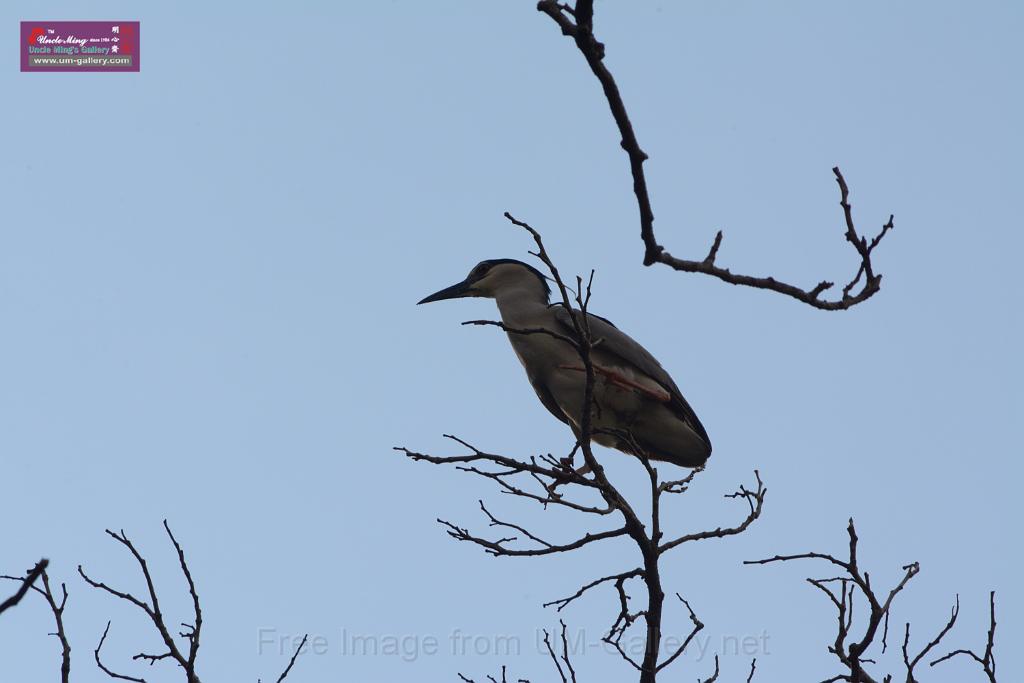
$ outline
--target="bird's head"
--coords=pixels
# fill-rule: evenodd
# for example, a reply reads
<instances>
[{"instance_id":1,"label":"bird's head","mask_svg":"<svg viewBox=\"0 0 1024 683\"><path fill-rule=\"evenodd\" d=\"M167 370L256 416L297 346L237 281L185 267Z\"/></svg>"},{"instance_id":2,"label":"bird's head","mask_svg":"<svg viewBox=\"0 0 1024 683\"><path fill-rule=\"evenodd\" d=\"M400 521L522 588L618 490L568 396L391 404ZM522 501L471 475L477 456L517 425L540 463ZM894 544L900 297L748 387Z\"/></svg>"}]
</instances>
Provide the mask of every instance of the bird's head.
<instances>
[{"instance_id":1,"label":"bird's head","mask_svg":"<svg viewBox=\"0 0 1024 683\"><path fill-rule=\"evenodd\" d=\"M479 262L464 280L430 295L417 303L422 304L448 299L467 297L496 298L506 296L536 297L546 303L551 292L546 277L535 268L525 263L511 259L493 259Z\"/></svg>"}]
</instances>

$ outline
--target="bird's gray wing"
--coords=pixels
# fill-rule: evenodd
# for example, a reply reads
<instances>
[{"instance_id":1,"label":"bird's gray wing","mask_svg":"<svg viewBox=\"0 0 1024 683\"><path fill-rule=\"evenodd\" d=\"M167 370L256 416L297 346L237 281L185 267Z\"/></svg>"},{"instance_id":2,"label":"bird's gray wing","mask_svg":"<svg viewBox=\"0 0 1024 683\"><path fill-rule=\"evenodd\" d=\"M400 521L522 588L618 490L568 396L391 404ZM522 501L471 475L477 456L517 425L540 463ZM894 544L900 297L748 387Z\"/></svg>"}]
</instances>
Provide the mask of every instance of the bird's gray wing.
<instances>
[{"instance_id":1,"label":"bird's gray wing","mask_svg":"<svg viewBox=\"0 0 1024 683\"><path fill-rule=\"evenodd\" d=\"M614 355L633 366L656 382L671 394L670 404L676 413L683 419L710 445L710 440L706 431L692 408L688 403L671 377L654 357L641 345L604 318L588 313L587 317L592 337L595 341L601 339L600 351ZM563 327L567 334L575 338L575 329L566 308L560 304L553 304L556 319ZM581 312L574 310L572 314L579 316Z\"/></svg>"}]
</instances>

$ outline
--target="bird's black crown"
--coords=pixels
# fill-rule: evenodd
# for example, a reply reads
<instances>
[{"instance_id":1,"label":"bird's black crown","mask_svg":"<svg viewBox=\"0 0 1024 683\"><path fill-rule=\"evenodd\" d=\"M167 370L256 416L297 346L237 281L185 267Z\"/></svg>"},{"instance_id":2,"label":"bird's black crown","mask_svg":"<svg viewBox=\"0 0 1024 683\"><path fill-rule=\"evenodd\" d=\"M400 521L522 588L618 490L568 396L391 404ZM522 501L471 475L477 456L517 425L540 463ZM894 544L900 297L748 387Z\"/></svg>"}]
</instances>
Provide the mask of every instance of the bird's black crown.
<instances>
[{"instance_id":1,"label":"bird's black crown","mask_svg":"<svg viewBox=\"0 0 1024 683\"><path fill-rule=\"evenodd\" d=\"M548 278L541 273L538 269L524 262L514 259L489 259L481 262L475 267L472 275L473 279L478 279L484 276L493 266L503 264L512 264L521 266L527 269L538 278L544 289L546 301L550 299L551 291Z\"/></svg>"}]
</instances>

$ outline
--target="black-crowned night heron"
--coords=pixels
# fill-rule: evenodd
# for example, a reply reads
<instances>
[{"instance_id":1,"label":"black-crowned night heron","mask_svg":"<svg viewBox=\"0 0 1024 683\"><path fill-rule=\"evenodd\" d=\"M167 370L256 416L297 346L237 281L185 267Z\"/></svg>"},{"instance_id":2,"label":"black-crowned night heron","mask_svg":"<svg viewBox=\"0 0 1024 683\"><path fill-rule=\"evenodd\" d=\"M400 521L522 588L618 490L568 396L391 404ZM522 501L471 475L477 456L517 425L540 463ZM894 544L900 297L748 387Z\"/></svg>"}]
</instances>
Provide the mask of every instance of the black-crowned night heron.
<instances>
[{"instance_id":1,"label":"black-crowned night heron","mask_svg":"<svg viewBox=\"0 0 1024 683\"><path fill-rule=\"evenodd\" d=\"M629 441L633 441L651 458L686 467L702 467L712 451L706 431L670 376L649 352L607 320L588 314L592 339L602 341L593 348L592 361L595 373L594 406L592 413L593 441L631 454L635 449ZM514 259L498 259L479 262L463 281L423 298L418 304L463 297L495 298L503 324L510 329L543 328L571 338L576 334L567 310L560 304L549 304L550 289L546 279L537 269ZM546 334L508 333L509 339L540 401L556 417L579 434L585 383L585 371L577 351L568 343Z\"/></svg>"}]
</instances>

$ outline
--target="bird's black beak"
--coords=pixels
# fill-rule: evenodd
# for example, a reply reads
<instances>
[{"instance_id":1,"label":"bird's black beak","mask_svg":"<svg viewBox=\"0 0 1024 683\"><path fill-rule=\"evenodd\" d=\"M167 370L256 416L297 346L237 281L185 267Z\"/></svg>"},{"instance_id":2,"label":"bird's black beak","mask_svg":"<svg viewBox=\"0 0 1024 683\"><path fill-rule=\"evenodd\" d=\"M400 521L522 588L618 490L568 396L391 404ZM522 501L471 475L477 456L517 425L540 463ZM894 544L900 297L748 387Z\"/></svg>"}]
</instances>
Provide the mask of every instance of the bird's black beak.
<instances>
[{"instance_id":1,"label":"bird's black beak","mask_svg":"<svg viewBox=\"0 0 1024 683\"><path fill-rule=\"evenodd\" d=\"M450 299L465 297L473 295L471 288L472 283L467 277L467 279L432 294L419 301L416 305Z\"/></svg>"}]
</instances>

